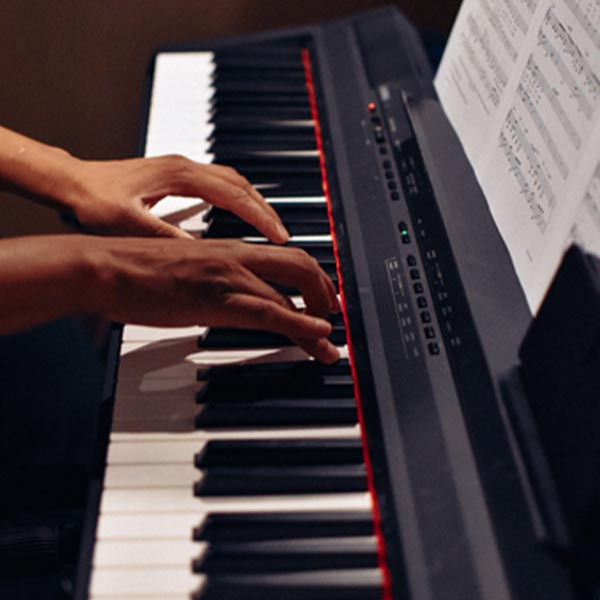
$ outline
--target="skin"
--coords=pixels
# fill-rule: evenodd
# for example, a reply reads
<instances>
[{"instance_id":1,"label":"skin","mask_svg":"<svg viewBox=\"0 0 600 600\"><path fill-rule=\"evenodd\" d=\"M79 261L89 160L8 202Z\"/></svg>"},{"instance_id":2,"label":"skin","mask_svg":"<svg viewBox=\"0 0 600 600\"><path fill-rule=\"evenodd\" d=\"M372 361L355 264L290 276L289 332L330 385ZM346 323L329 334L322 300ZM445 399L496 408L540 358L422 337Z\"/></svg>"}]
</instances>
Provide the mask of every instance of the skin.
<instances>
[{"instance_id":1,"label":"skin","mask_svg":"<svg viewBox=\"0 0 600 600\"><path fill-rule=\"evenodd\" d=\"M65 315L91 313L114 321L160 326L214 325L265 329L286 335L319 360L329 363L339 359L339 352L326 338L332 329L324 317L340 309L333 284L314 260L301 250L273 245L252 245L233 240L194 240L185 232L153 216L149 209L167 195L200 197L245 219L275 243L284 243L289 237L275 212L245 178L229 167L198 164L179 156L113 161L85 161L0 127L0 178L5 188L17 190L42 203L72 212L87 230L103 235L57 235L16 238L0 241L0 333L10 333ZM266 280L300 288L307 310L299 314L289 299L278 293Z\"/></svg>"}]
</instances>

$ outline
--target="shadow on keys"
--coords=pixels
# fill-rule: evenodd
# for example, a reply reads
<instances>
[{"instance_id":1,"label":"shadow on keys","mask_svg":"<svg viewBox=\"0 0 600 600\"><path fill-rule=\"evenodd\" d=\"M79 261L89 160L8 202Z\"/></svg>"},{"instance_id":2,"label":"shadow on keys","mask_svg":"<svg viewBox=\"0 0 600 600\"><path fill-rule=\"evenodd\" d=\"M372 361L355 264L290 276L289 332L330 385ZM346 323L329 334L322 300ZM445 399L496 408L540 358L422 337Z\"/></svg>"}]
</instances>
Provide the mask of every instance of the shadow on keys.
<instances>
[{"instance_id":1,"label":"shadow on keys","mask_svg":"<svg viewBox=\"0 0 600 600\"><path fill-rule=\"evenodd\" d=\"M253 349L198 350L198 341L207 328L197 327L163 329L129 325L124 331L112 428L112 432L190 432L196 430L195 419L202 408L195 400L205 383L198 381L197 370L219 365L254 364L269 362L296 362L308 359L307 355L297 347Z\"/></svg>"}]
</instances>

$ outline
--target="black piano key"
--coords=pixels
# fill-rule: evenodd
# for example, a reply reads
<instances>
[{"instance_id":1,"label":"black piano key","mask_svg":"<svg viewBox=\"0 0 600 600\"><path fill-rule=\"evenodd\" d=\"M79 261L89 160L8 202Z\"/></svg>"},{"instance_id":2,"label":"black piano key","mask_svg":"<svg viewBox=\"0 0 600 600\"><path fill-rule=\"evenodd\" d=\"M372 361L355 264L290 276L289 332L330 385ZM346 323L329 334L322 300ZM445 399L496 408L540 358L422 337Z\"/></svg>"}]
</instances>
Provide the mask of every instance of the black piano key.
<instances>
[{"instance_id":1,"label":"black piano key","mask_svg":"<svg viewBox=\"0 0 600 600\"><path fill-rule=\"evenodd\" d=\"M248 402L206 403L202 407L202 411L195 417L195 424L198 428L266 426L264 427L282 426L319 425L355 425L357 420L356 402L352 399L336 399L275 399L255 400Z\"/></svg>"},{"instance_id":2,"label":"black piano key","mask_svg":"<svg viewBox=\"0 0 600 600\"><path fill-rule=\"evenodd\" d=\"M217 140L211 141L207 150L210 154L216 154L234 150L239 151L284 151L311 150L315 148L315 141L309 137L304 138L292 139L285 137L278 138L265 136L258 136L255 138L239 138L233 137L226 139L222 138ZM301 195L322 195L322 187L313 193L315 188L308 188L312 191L305 192Z\"/></svg>"},{"instance_id":3,"label":"black piano key","mask_svg":"<svg viewBox=\"0 0 600 600\"><path fill-rule=\"evenodd\" d=\"M244 77L251 78L262 75L272 78L276 77L282 79L290 78L293 79L300 79L305 82L305 72L301 62L296 62L292 60L278 63L274 63L268 60L247 60L243 63L239 62L236 64L232 59L221 62L214 63L214 72L220 75L236 77Z\"/></svg>"},{"instance_id":4,"label":"black piano key","mask_svg":"<svg viewBox=\"0 0 600 600\"><path fill-rule=\"evenodd\" d=\"M297 98L293 101L288 98L265 98L257 97L241 99L237 99L234 97L212 97L209 101L209 111L211 115L249 115L266 116L288 114L291 112L308 115L307 110L311 110L309 104L302 98Z\"/></svg>"},{"instance_id":5,"label":"black piano key","mask_svg":"<svg viewBox=\"0 0 600 600\"><path fill-rule=\"evenodd\" d=\"M313 127L307 128L285 127L281 126L275 127L256 127L236 130L225 128L213 128L213 131L207 141L227 143L233 144L237 142L242 146L256 143L262 141L269 144L287 142L294 144L300 149L306 148L304 147L316 148L316 144Z\"/></svg>"},{"instance_id":6,"label":"black piano key","mask_svg":"<svg viewBox=\"0 0 600 600\"><path fill-rule=\"evenodd\" d=\"M251 173L239 171L254 185L275 184L284 184L291 185L301 183L304 185L311 184L317 186L320 190L322 187L322 179L319 173L294 173L293 171L285 172L281 170L279 173L266 170L261 173ZM323 202L322 206L326 206Z\"/></svg>"},{"instance_id":7,"label":"black piano key","mask_svg":"<svg viewBox=\"0 0 600 600\"><path fill-rule=\"evenodd\" d=\"M214 163L230 166L241 172L247 171L251 173L253 168L267 172L271 169L289 172L294 172L296 169L300 171L308 169L315 173L320 173L320 166L318 156L289 156L273 154L265 156L255 153L243 153L238 151L226 154L222 154L218 153L214 155Z\"/></svg>"},{"instance_id":8,"label":"black piano key","mask_svg":"<svg viewBox=\"0 0 600 600\"><path fill-rule=\"evenodd\" d=\"M259 231L251 225L241 220L235 221L216 221L212 223L204 233L203 237L210 239L235 238L249 237L261 235ZM329 234L330 230L328 221L320 220L322 221L282 221L290 235L324 235Z\"/></svg>"},{"instance_id":9,"label":"black piano key","mask_svg":"<svg viewBox=\"0 0 600 600\"><path fill-rule=\"evenodd\" d=\"M308 183L302 182L283 182L276 184L257 184L257 188L263 197L268 200L272 198L283 197L320 197L324 195L323 187L321 182Z\"/></svg>"},{"instance_id":10,"label":"black piano key","mask_svg":"<svg viewBox=\"0 0 600 600\"><path fill-rule=\"evenodd\" d=\"M294 73L304 72L300 57L296 59L269 57L244 56L238 55L218 58L215 63L215 69L226 72L230 70L235 71L246 70L267 70L271 72Z\"/></svg>"},{"instance_id":11,"label":"black piano key","mask_svg":"<svg viewBox=\"0 0 600 600\"><path fill-rule=\"evenodd\" d=\"M195 465L199 468L208 468L213 466L272 465L322 465L345 464L361 464L363 460L363 450L361 440L331 439L289 440L210 440L195 457Z\"/></svg>"},{"instance_id":12,"label":"black piano key","mask_svg":"<svg viewBox=\"0 0 600 600\"><path fill-rule=\"evenodd\" d=\"M243 59L252 60L264 60L273 63L280 61L293 61L297 64L301 64L303 47L306 45L298 40L285 39L285 43L277 43L269 44L265 43L255 44L242 44L223 47L213 51L214 62L218 64L228 60L239 60Z\"/></svg>"},{"instance_id":13,"label":"black piano key","mask_svg":"<svg viewBox=\"0 0 600 600\"><path fill-rule=\"evenodd\" d=\"M230 107L234 106L240 108L247 106L262 106L266 108L282 106L289 107L303 107L310 106L307 95L299 93L293 94L257 93L259 92L250 93L219 90L217 89L209 101L211 108L216 110L225 106Z\"/></svg>"},{"instance_id":14,"label":"black piano key","mask_svg":"<svg viewBox=\"0 0 600 600\"><path fill-rule=\"evenodd\" d=\"M321 177L321 171L318 161L313 158L305 159L301 161L298 160L294 163L290 163L284 159L274 159L276 158L262 159L257 158L246 160L231 160L227 165L235 169L250 180L256 180L277 179L277 177L290 177L294 175L302 177Z\"/></svg>"},{"instance_id":15,"label":"black piano key","mask_svg":"<svg viewBox=\"0 0 600 600\"><path fill-rule=\"evenodd\" d=\"M320 221L324 220L328 222L328 217L326 205L324 204L302 203L304 204L284 204L276 207L276 211L281 219L288 222L297 220ZM219 208L213 206L207 210L204 218L207 221L236 222L241 221L239 217L229 211Z\"/></svg>"},{"instance_id":16,"label":"black piano key","mask_svg":"<svg viewBox=\"0 0 600 600\"><path fill-rule=\"evenodd\" d=\"M213 107L211 115L211 119L228 118L256 118L301 119L312 119L311 107L307 105L298 105L294 106L280 105L271 106L267 109L263 106L258 106L254 105L248 106L237 106L233 104L222 103L218 104L213 103Z\"/></svg>"},{"instance_id":17,"label":"black piano key","mask_svg":"<svg viewBox=\"0 0 600 600\"><path fill-rule=\"evenodd\" d=\"M246 83L253 84L259 79L263 85L267 81L273 84L284 83L291 83L298 84L305 86L305 75L302 69L294 69L289 71L285 71L280 69L265 69L258 67L250 67L243 69L217 65L213 72L211 79L212 85L217 88L226 83Z\"/></svg>"},{"instance_id":18,"label":"black piano key","mask_svg":"<svg viewBox=\"0 0 600 600\"><path fill-rule=\"evenodd\" d=\"M297 296L300 294L300 290L297 288L276 283L268 282L275 290L284 295L291 296ZM331 277L334 284L337 293L339 293L339 287L337 277Z\"/></svg>"},{"instance_id":19,"label":"black piano key","mask_svg":"<svg viewBox=\"0 0 600 600\"><path fill-rule=\"evenodd\" d=\"M303 538L312 538L372 535L374 531L373 518L371 511L354 511L350 512L324 511L325 512L259 513L211 513L193 532L194 540L211 542Z\"/></svg>"},{"instance_id":20,"label":"black piano key","mask_svg":"<svg viewBox=\"0 0 600 600\"><path fill-rule=\"evenodd\" d=\"M230 133L245 133L250 132L255 133L259 132L272 133L288 133L292 135L307 134L314 136L314 123L310 120L264 119L250 118L246 116L242 118L216 118L212 120L216 132L220 134L227 132Z\"/></svg>"},{"instance_id":21,"label":"black piano key","mask_svg":"<svg viewBox=\"0 0 600 600\"><path fill-rule=\"evenodd\" d=\"M279 347L295 345L293 341L280 334L260 330L220 327L210 327L198 341L198 347L202 349L243 347L248 348L264 348ZM346 344L346 334L345 329L342 325L334 326L328 338L334 345L339 346Z\"/></svg>"},{"instance_id":22,"label":"black piano key","mask_svg":"<svg viewBox=\"0 0 600 600\"><path fill-rule=\"evenodd\" d=\"M301 79L297 81L291 80L270 81L260 80L250 81L221 81L215 91L216 94L239 94L243 96L254 95L266 96L267 95L297 95L307 98L307 90L305 80Z\"/></svg>"},{"instance_id":23,"label":"black piano key","mask_svg":"<svg viewBox=\"0 0 600 600\"><path fill-rule=\"evenodd\" d=\"M198 393L197 398L202 401L206 401L234 396L256 396L274 395L290 397L316 395L320 397L349 397L353 395L353 388L354 382L348 367L343 373L327 373L312 367L312 362L302 362L297 368L292 367L279 370L272 369L250 370L231 370L214 371L206 375L207 382Z\"/></svg>"},{"instance_id":24,"label":"black piano key","mask_svg":"<svg viewBox=\"0 0 600 600\"><path fill-rule=\"evenodd\" d=\"M355 492L367 491L366 470L364 464L352 465L286 466L223 466L211 467L204 470L200 479L194 486L194 492L197 497L216 496L243 496L293 494L309 494Z\"/></svg>"},{"instance_id":25,"label":"black piano key","mask_svg":"<svg viewBox=\"0 0 600 600\"><path fill-rule=\"evenodd\" d=\"M243 378L252 381L264 380L265 377L284 379L299 376L305 381L313 382L319 380L322 375L345 375L350 373L350 364L348 359L341 359L334 364L326 365L313 360L299 361L287 361L267 363L258 363L214 366L198 370L198 380L206 380L210 377L233 379Z\"/></svg>"},{"instance_id":26,"label":"black piano key","mask_svg":"<svg viewBox=\"0 0 600 600\"><path fill-rule=\"evenodd\" d=\"M276 574L212 575L208 577L201 589L194 596L194 600L381 600L383 591L383 577L380 569L354 569L352 570L315 571L295 573Z\"/></svg>"},{"instance_id":27,"label":"black piano key","mask_svg":"<svg viewBox=\"0 0 600 600\"><path fill-rule=\"evenodd\" d=\"M250 151L237 149L227 149L227 151L213 153L214 162L219 164L230 165L236 168L241 164L269 164L271 161L291 166L303 164L310 162L319 161L319 154L317 150L304 151L299 153L297 152L254 150Z\"/></svg>"},{"instance_id":28,"label":"black piano key","mask_svg":"<svg viewBox=\"0 0 600 600\"><path fill-rule=\"evenodd\" d=\"M193 561L193 571L197 573L239 573L292 572L312 570L377 568L378 564L378 551L375 537L335 538L226 542L212 543L202 556Z\"/></svg>"}]
</instances>

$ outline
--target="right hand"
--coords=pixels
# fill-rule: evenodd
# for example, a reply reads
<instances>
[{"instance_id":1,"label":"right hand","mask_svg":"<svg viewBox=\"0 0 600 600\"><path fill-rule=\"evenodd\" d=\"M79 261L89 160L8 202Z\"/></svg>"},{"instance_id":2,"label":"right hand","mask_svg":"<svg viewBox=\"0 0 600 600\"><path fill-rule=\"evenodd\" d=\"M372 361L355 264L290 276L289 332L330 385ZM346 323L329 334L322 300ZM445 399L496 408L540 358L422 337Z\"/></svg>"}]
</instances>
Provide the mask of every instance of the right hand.
<instances>
[{"instance_id":1,"label":"right hand","mask_svg":"<svg viewBox=\"0 0 600 600\"><path fill-rule=\"evenodd\" d=\"M339 359L339 351L326 339L331 331L331 326L323 317L340 309L332 282L313 259L301 250L286 247L255 245L229 240L213 240L193 241L163 238L108 238L88 237L88 250L102 283L96 311L106 318L120 322L162 326L208 325L263 329L282 334L295 341L306 351L322 362L331 363ZM299 313L290 300L268 285L265 280L299 288L306 303L306 313Z\"/></svg>"}]
</instances>

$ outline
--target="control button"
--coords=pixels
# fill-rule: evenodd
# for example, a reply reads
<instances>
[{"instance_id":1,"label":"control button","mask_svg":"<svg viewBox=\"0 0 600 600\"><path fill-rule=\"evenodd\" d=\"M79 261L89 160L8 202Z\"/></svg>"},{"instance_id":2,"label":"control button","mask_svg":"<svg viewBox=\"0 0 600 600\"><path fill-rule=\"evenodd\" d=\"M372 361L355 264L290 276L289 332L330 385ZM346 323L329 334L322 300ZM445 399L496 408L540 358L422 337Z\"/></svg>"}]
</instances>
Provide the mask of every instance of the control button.
<instances>
[{"instance_id":1,"label":"control button","mask_svg":"<svg viewBox=\"0 0 600 600\"><path fill-rule=\"evenodd\" d=\"M428 348L431 355L437 355L441 352L440 351L439 345L435 342L431 342L428 344Z\"/></svg>"},{"instance_id":2,"label":"control button","mask_svg":"<svg viewBox=\"0 0 600 600\"><path fill-rule=\"evenodd\" d=\"M403 243L405 244L409 244L411 241L411 239L409 235L407 234L403 234L401 237Z\"/></svg>"},{"instance_id":3,"label":"control button","mask_svg":"<svg viewBox=\"0 0 600 600\"><path fill-rule=\"evenodd\" d=\"M389 154L386 146L380 146L379 150L380 154L385 155Z\"/></svg>"},{"instance_id":4,"label":"control button","mask_svg":"<svg viewBox=\"0 0 600 600\"><path fill-rule=\"evenodd\" d=\"M393 190L397 189L397 185L395 181L391 180L392 181L388 181L388 189Z\"/></svg>"},{"instance_id":5,"label":"control button","mask_svg":"<svg viewBox=\"0 0 600 600\"><path fill-rule=\"evenodd\" d=\"M372 123L375 125L381 125L381 121L379 117L375 116L371 118Z\"/></svg>"},{"instance_id":6,"label":"control button","mask_svg":"<svg viewBox=\"0 0 600 600\"><path fill-rule=\"evenodd\" d=\"M394 178L394 174L393 171L390 170L386 170L385 173L385 177L388 179L392 179Z\"/></svg>"},{"instance_id":7,"label":"control button","mask_svg":"<svg viewBox=\"0 0 600 600\"><path fill-rule=\"evenodd\" d=\"M411 279L415 280L419 280L421 276L420 273L420 271L416 268L414 268L409 270L409 272Z\"/></svg>"},{"instance_id":8,"label":"control button","mask_svg":"<svg viewBox=\"0 0 600 600\"><path fill-rule=\"evenodd\" d=\"M389 169L391 168L391 164L389 160L385 160L383 163L384 170L385 169Z\"/></svg>"},{"instance_id":9,"label":"control button","mask_svg":"<svg viewBox=\"0 0 600 600\"><path fill-rule=\"evenodd\" d=\"M424 291L424 289L422 283L418 282L416 283L414 283L413 286L414 292L418 294L422 294Z\"/></svg>"},{"instance_id":10,"label":"control button","mask_svg":"<svg viewBox=\"0 0 600 600\"><path fill-rule=\"evenodd\" d=\"M426 308L428 305L427 299L423 296L419 296L417 299L417 304L419 308Z\"/></svg>"},{"instance_id":11,"label":"control button","mask_svg":"<svg viewBox=\"0 0 600 600\"><path fill-rule=\"evenodd\" d=\"M417 261L414 255L413 256L412 254L407 256L407 264L412 267L412 266L416 266L417 262Z\"/></svg>"},{"instance_id":12,"label":"control button","mask_svg":"<svg viewBox=\"0 0 600 600\"><path fill-rule=\"evenodd\" d=\"M431 321L431 314L427 311L423 311L420 313L421 321L424 323L430 323Z\"/></svg>"},{"instance_id":13,"label":"control button","mask_svg":"<svg viewBox=\"0 0 600 600\"><path fill-rule=\"evenodd\" d=\"M429 326L428 326L424 328L424 331L426 338L431 339L435 338L435 331L433 327Z\"/></svg>"},{"instance_id":14,"label":"control button","mask_svg":"<svg viewBox=\"0 0 600 600\"><path fill-rule=\"evenodd\" d=\"M400 198L400 197L399 193L394 191L394 192L391 193L391 199L394 200L399 200Z\"/></svg>"}]
</instances>

